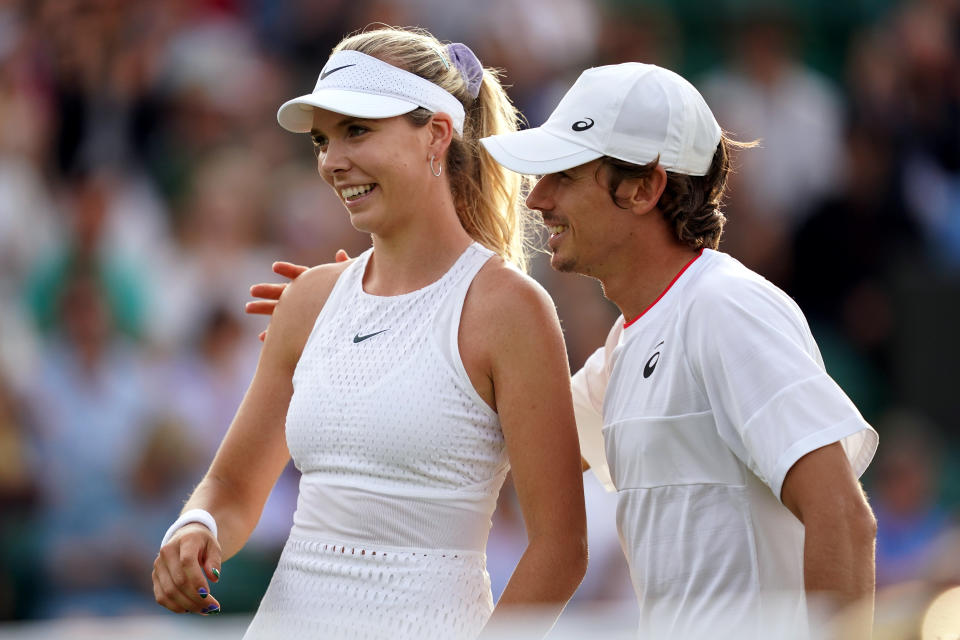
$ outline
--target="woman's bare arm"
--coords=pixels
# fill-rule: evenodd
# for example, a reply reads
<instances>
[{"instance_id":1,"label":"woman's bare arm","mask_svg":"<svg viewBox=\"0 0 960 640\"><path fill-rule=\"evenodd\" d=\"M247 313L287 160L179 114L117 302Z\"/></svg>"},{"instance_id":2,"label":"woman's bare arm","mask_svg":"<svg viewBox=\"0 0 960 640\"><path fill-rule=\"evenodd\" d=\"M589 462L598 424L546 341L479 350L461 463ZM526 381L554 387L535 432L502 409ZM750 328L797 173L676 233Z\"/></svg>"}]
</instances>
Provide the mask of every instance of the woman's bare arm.
<instances>
[{"instance_id":1,"label":"woman's bare arm","mask_svg":"<svg viewBox=\"0 0 960 640\"><path fill-rule=\"evenodd\" d=\"M503 616L533 608L542 619L545 634L583 578L587 561L587 544L581 463L570 388L570 378L564 342L552 300L538 284L509 267L488 265L478 276L468 296L461 325L461 351L472 363L489 372L495 406L499 415L509 455L513 478L528 535L527 547L499 601L490 623L494 627Z\"/></svg>"},{"instance_id":2,"label":"woman's bare arm","mask_svg":"<svg viewBox=\"0 0 960 640\"><path fill-rule=\"evenodd\" d=\"M154 565L154 590L157 601L171 610L199 612L217 602L211 597L199 597L199 589L208 589L207 580L216 580L222 562L241 549L257 523L269 493L289 459L284 432L285 416L293 390L292 375L313 323L343 266L327 265L307 272L284 292L271 319L269 335L262 350L254 377L210 468L185 505L185 510L204 509L212 515L218 526L218 539L203 525L191 524L179 529L161 549Z\"/></svg>"}]
</instances>

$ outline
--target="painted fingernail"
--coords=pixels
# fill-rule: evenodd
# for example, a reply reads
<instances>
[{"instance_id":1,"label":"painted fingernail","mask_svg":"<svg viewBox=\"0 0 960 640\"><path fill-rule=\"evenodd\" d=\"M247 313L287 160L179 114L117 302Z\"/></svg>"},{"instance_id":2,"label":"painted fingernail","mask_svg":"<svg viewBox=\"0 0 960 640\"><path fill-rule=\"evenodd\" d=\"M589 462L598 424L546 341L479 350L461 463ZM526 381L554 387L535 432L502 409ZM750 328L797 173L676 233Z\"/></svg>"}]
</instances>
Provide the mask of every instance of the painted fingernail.
<instances>
[{"instance_id":1,"label":"painted fingernail","mask_svg":"<svg viewBox=\"0 0 960 640\"><path fill-rule=\"evenodd\" d=\"M212 614L220 614L221 612L220 608L218 607L212 609L207 613Z\"/></svg>"},{"instance_id":2,"label":"painted fingernail","mask_svg":"<svg viewBox=\"0 0 960 640\"><path fill-rule=\"evenodd\" d=\"M212 571L212 572L217 579L219 580L220 578L220 572L217 568L213 568Z\"/></svg>"},{"instance_id":3,"label":"painted fingernail","mask_svg":"<svg viewBox=\"0 0 960 640\"><path fill-rule=\"evenodd\" d=\"M198 588L198 590L199 595L200 594L201 598L205 598L208 596L208 592L206 588L202 587Z\"/></svg>"}]
</instances>

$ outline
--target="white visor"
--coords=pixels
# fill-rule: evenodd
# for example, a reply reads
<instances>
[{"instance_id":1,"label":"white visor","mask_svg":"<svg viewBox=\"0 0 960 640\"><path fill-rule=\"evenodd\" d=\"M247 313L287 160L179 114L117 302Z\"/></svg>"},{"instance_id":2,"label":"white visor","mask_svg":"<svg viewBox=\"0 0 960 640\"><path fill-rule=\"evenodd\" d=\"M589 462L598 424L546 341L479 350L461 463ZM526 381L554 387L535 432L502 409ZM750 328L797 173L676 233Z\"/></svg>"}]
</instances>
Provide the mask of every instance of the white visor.
<instances>
[{"instance_id":1,"label":"white visor","mask_svg":"<svg viewBox=\"0 0 960 640\"><path fill-rule=\"evenodd\" d=\"M280 107L277 116L280 125L291 132L306 133L312 129L314 108L319 108L354 117L378 119L405 114L421 107L435 113L442 112L451 116L455 130L462 135L465 113L462 103L450 93L428 80L358 51L344 50L333 53L321 72L313 92L288 101Z\"/></svg>"}]
</instances>

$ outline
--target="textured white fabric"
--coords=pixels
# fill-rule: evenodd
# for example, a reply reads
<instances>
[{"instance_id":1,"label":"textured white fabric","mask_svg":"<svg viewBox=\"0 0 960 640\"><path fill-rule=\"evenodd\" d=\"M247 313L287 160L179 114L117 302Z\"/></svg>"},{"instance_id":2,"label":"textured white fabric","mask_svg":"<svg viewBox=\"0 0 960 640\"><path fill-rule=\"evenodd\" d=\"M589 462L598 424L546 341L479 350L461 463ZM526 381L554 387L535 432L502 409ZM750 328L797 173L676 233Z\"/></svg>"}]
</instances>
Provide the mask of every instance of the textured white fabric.
<instances>
[{"instance_id":1,"label":"textured white fabric","mask_svg":"<svg viewBox=\"0 0 960 640\"><path fill-rule=\"evenodd\" d=\"M460 359L457 337L464 298L475 275L493 253L474 243L442 278L418 291L391 297L372 296L362 290L362 277L373 252L369 249L344 271L318 317L294 374L294 391L287 417L287 442L294 461L303 474L294 527L282 559L246 639L305 637L300 632L309 629L313 637L350 638L451 638L475 636L492 610L492 601L483 553L496 500L509 464L497 414L476 394Z\"/></svg>"},{"instance_id":2,"label":"textured white fabric","mask_svg":"<svg viewBox=\"0 0 960 640\"><path fill-rule=\"evenodd\" d=\"M384 118L400 115L422 107L434 112L444 112L451 116L455 130L462 135L466 112L461 102L449 92L429 80L357 51L343 50L333 54L323 68L312 93L288 101L280 107L277 117L281 126L292 132L303 133L311 131L314 108L320 108L360 118Z\"/></svg>"},{"instance_id":3,"label":"textured white fabric","mask_svg":"<svg viewBox=\"0 0 960 640\"><path fill-rule=\"evenodd\" d=\"M493 609L489 579L485 567L485 556L481 553L450 550L416 550L379 546L374 547L321 541L300 535L296 526L282 553L276 572L244 639L269 640L319 639L342 640L466 640L476 638Z\"/></svg>"},{"instance_id":4,"label":"textured white fabric","mask_svg":"<svg viewBox=\"0 0 960 640\"><path fill-rule=\"evenodd\" d=\"M591 359L593 365L574 380L580 396L593 403L594 417L602 414L605 457L619 495L618 527L640 603L642 628L657 637L698 637L708 630L710 637L753 638L803 638L807 630L803 583L803 525L778 501L784 477L794 462L810 451L840 440L856 474L863 474L877 447L877 435L823 368L821 357L801 311L783 292L727 255L706 249L652 308L624 329L621 318L611 332L612 349L601 349Z\"/></svg>"}]
</instances>

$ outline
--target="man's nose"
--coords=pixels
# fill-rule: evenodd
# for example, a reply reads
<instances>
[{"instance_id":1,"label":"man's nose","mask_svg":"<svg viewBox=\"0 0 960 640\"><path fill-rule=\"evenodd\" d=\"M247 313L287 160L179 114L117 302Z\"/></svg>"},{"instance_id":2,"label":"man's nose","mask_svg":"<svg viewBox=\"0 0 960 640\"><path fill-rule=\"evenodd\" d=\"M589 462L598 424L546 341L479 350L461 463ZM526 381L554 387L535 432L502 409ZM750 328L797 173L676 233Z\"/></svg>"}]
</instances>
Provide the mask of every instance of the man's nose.
<instances>
[{"instance_id":1,"label":"man's nose","mask_svg":"<svg viewBox=\"0 0 960 640\"><path fill-rule=\"evenodd\" d=\"M551 191L545 176L540 178L528 195L526 199L526 206L532 210L543 211L551 209Z\"/></svg>"}]
</instances>

